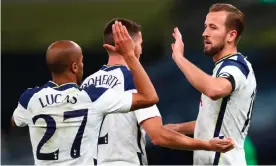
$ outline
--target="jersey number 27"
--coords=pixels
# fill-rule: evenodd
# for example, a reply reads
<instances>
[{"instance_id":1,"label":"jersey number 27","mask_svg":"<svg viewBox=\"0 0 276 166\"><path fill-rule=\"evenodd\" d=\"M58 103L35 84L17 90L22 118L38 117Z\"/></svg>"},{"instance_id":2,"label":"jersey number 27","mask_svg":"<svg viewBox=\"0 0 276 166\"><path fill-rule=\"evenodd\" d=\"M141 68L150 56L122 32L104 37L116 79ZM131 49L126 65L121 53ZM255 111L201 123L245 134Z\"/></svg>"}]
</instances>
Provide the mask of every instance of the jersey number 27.
<instances>
[{"instance_id":1,"label":"jersey number 27","mask_svg":"<svg viewBox=\"0 0 276 166\"><path fill-rule=\"evenodd\" d=\"M59 150L58 148L55 152L47 153L41 153L40 151L42 147L54 134L56 130L56 123L54 119L49 115L43 114L41 114L36 116L32 118L34 125L39 118L44 119L47 125L45 134L44 135L40 141L37 147L36 154L37 159L42 160L58 160ZM86 126L87 120L88 109L79 109L81 110L77 110L64 112L64 117L63 121L69 119L83 116L83 119L81 124L79 128L71 148L71 156L72 158L76 158L80 157L80 151L81 143L84 131Z\"/></svg>"}]
</instances>

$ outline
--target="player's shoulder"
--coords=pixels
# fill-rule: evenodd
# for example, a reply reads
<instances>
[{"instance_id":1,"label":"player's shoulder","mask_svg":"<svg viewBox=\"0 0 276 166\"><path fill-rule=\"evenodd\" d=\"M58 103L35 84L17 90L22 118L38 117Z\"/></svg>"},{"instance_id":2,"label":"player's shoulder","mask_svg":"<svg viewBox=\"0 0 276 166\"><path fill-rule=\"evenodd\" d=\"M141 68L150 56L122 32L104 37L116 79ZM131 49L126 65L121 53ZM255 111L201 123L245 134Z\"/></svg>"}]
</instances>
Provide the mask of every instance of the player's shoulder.
<instances>
[{"instance_id":1,"label":"player's shoulder","mask_svg":"<svg viewBox=\"0 0 276 166\"><path fill-rule=\"evenodd\" d=\"M41 93L46 93L48 92L43 90L46 88L52 88L58 91L62 91L67 89L71 87L72 84L65 84L61 86L60 86L55 83L51 81L46 82L43 86L37 86L33 88L29 88L24 91L21 95L19 99L19 103L26 109L27 109L29 104L31 100L36 94ZM74 83L74 87L77 87L76 83L75 85Z\"/></svg>"},{"instance_id":2,"label":"player's shoulder","mask_svg":"<svg viewBox=\"0 0 276 166\"><path fill-rule=\"evenodd\" d=\"M244 65L247 66L248 61L247 61L245 56L240 53L235 53L237 54L232 54L225 57L219 60L214 64L216 65L225 64L230 63L228 64L234 63L232 64L236 63L239 63Z\"/></svg>"},{"instance_id":3,"label":"player's shoulder","mask_svg":"<svg viewBox=\"0 0 276 166\"><path fill-rule=\"evenodd\" d=\"M33 88L27 88L21 95L19 99L19 102L21 106L22 106L26 109L27 109L29 102L34 95L39 92L44 88L44 86L38 87L40 86L37 86Z\"/></svg>"},{"instance_id":4,"label":"player's shoulder","mask_svg":"<svg viewBox=\"0 0 276 166\"><path fill-rule=\"evenodd\" d=\"M103 65L101 69L97 72L91 75L90 75L88 79L85 79L85 81L82 86L83 87L85 87L85 84L88 84L89 80L90 79L98 75L100 75L106 72L116 76L118 79L124 82L124 91L134 90L136 89L134 84L133 77L132 73L131 72L126 66L122 65L114 65L110 66L106 65Z\"/></svg>"},{"instance_id":5,"label":"player's shoulder","mask_svg":"<svg viewBox=\"0 0 276 166\"><path fill-rule=\"evenodd\" d=\"M124 81L124 91L135 90L136 88L134 83L133 76L131 72L126 66L122 65L115 65L113 66L108 67L102 69L109 72L111 71L118 70L122 72Z\"/></svg>"},{"instance_id":6,"label":"player's shoulder","mask_svg":"<svg viewBox=\"0 0 276 166\"><path fill-rule=\"evenodd\" d=\"M133 76L131 72L128 68L124 66L125 67L122 67L120 68L123 74L124 78L124 91L135 90L136 88L134 83Z\"/></svg>"},{"instance_id":7,"label":"player's shoulder","mask_svg":"<svg viewBox=\"0 0 276 166\"><path fill-rule=\"evenodd\" d=\"M100 71L109 72L114 72L119 71L123 73L124 77L127 77L132 76L131 72L126 66L122 65L111 65L113 66L104 65L100 70Z\"/></svg>"},{"instance_id":8,"label":"player's shoulder","mask_svg":"<svg viewBox=\"0 0 276 166\"><path fill-rule=\"evenodd\" d=\"M232 67L237 68L242 72L245 77L247 77L250 71L250 69L248 65L248 61L246 59L241 53L237 53L226 57L222 59L215 63L219 66L217 73L218 75L222 69L226 67Z\"/></svg>"},{"instance_id":9,"label":"player's shoulder","mask_svg":"<svg viewBox=\"0 0 276 166\"><path fill-rule=\"evenodd\" d=\"M103 65L101 69L99 70L102 71L109 72L114 71L121 70L119 71L125 72L129 72L128 68L126 66L122 65Z\"/></svg>"},{"instance_id":10,"label":"player's shoulder","mask_svg":"<svg viewBox=\"0 0 276 166\"><path fill-rule=\"evenodd\" d=\"M95 87L92 83L90 86L86 86L80 90L82 91L82 92L88 95L91 101L94 102L100 98L108 89L103 87Z\"/></svg>"}]
</instances>

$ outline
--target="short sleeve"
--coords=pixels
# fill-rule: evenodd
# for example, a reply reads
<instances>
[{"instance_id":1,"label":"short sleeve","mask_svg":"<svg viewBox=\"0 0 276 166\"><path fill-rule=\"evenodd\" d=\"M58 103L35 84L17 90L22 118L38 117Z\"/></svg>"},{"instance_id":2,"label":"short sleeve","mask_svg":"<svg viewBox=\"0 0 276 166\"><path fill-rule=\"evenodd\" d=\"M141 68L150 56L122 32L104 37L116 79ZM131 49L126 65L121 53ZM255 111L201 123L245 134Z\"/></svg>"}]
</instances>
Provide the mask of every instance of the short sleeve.
<instances>
[{"instance_id":1,"label":"short sleeve","mask_svg":"<svg viewBox=\"0 0 276 166\"><path fill-rule=\"evenodd\" d=\"M104 114L115 113L122 113L130 111L130 109L132 105L132 93L126 92L122 92L111 89L104 88L100 87L91 86L85 89L84 89L89 96L92 101L96 107L100 111Z\"/></svg>"},{"instance_id":2,"label":"short sleeve","mask_svg":"<svg viewBox=\"0 0 276 166\"><path fill-rule=\"evenodd\" d=\"M13 114L13 118L15 122L16 125L20 127L23 127L27 125L31 122L32 115L29 109L29 103L34 94L38 92L41 89L39 88L29 88L31 89L27 89L20 97L18 103L18 105Z\"/></svg>"},{"instance_id":3,"label":"short sleeve","mask_svg":"<svg viewBox=\"0 0 276 166\"><path fill-rule=\"evenodd\" d=\"M249 70L247 65L234 60L226 60L228 61L224 61L220 67L217 73L217 77L225 78L230 81L230 82L232 86L232 92L236 90L244 84L245 84L247 77L249 73Z\"/></svg>"},{"instance_id":4,"label":"short sleeve","mask_svg":"<svg viewBox=\"0 0 276 166\"><path fill-rule=\"evenodd\" d=\"M155 105L153 105L153 106L141 109L135 110L134 112L137 120L139 124L143 121L150 118L155 117L161 117L161 115L157 106ZM137 90L135 89L133 89L126 92L133 93L137 93Z\"/></svg>"},{"instance_id":5,"label":"short sleeve","mask_svg":"<svg viewBox=\"0 0 276 166\"><path fill-rule=\"evenodd\" d=\"M29 124L30 122L31 116L30 112L26 109L19 103L18 104L18 105L13 114L13 118L15 123L18 127L23 127Z\"/></svg>"},{"instance_id":6,"label":"short sleeve","mask_svg":"<svg viewBox=\"0 0 276 166\"><path fill-rule=\"evenodd\" d=\"M150 118L157 117L161 117L161 115L159 111L159 110L156 105L154 105L150 107L137 110L135 112L136 117L139 124L143 121Z\"/></svg>"}]
</instances>

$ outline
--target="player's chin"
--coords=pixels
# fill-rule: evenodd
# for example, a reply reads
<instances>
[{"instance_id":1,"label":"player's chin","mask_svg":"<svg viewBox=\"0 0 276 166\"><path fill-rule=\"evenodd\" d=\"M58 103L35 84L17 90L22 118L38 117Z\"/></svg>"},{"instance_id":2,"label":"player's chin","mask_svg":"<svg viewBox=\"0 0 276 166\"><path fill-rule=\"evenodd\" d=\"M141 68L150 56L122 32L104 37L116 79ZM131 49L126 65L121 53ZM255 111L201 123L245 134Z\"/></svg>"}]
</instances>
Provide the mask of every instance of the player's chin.
<instances>
[{"instance_id":1,"label":"player's chin","mask_svg":"<svg viewBox=\"0 0 276 166\"><path fill-rule=\"evenodd\" d=\"M214 55L211 48L207 49L204 48L204 51L203 51L205 55L209 57L213 57Z\"/></svg>"},{"instance_id":2,"label":"player's chin","mask_svg":"<svg viewBox=\"0 0 276 166\"><path fill-rule=\"evenodd\" d=\"M211 48L212 47L204 46L204 48L203 52L206 54L208 54L210 52Z\"/></svg>"}]
</instances>

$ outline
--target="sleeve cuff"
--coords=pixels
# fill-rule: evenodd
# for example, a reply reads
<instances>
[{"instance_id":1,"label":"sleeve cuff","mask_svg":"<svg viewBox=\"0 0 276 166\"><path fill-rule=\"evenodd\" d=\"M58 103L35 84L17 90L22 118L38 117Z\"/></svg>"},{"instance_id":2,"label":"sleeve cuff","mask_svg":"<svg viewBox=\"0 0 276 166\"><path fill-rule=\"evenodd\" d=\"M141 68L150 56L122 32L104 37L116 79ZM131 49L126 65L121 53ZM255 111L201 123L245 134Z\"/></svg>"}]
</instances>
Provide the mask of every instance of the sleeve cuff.
<instances>
[{"instance_id":1,"label":"sleeve cuff","mask_svg":"<svg viewBox=\"0 0 276 166\"><path fill-rule=\"evenodd\" d=\"M231 74L227 73L223 72L225 73L220 73L218 76L218 77L227 79L231 84L232 88L231 93L235 90L236 86L235 84L235 80L233 76Z\"/></svg>"},{"instance_id":2,"label":"sleeve cuff","mask_svg":"<svg viewBox=\"0 0 276 166\"><path fill-rule=\"evenodd\" d=\"M139 124L143 121L150 118L155 117L161 117L161 115L156 105L154 105L150 107L137 110L135 112L136 117Z\"/></svg>"},{"instance_id":3,"label":"sleeve cuff","mask_svg":"<svg viewBox=\"0 0 276 166\"><path fill-rule=\"evenodd\" d=\"M132 100L133 96L132 93L126 92L124 92L124 96L122 100L123 100L124 103L122 109L121 107L121 111L125 112L129 112L131 108L132 104Z\"/></svg>"}]
</instances>

